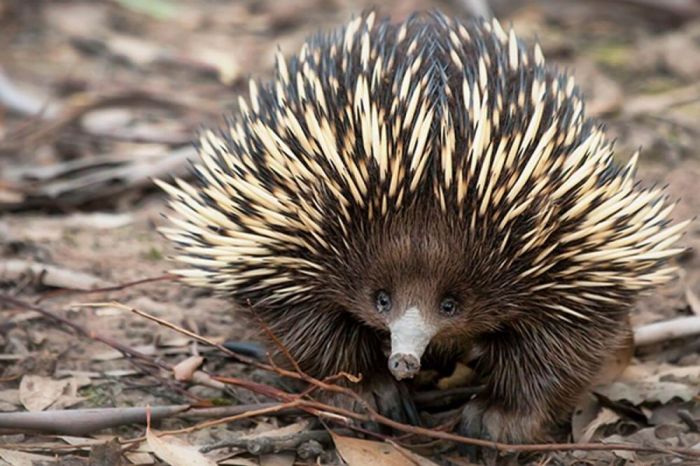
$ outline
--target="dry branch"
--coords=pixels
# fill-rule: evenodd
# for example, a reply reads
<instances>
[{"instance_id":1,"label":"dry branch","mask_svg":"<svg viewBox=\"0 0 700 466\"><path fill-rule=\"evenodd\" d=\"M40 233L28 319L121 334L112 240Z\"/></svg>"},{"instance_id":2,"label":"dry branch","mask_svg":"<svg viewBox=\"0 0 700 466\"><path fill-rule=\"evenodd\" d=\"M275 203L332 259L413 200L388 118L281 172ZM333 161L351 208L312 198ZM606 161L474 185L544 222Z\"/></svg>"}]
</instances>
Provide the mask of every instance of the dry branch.
<instances>
[{"instance_id":1,"label":"dry branch","mask_svg":"<svg viewBox=\"0 0 700 466\"><path fill-rule=\"evenodd\" d=\"M650 345L677 338L685 337L700 334L700 316L691 316L653 323L638 327L634 331L634 338L635 346L641 346Z\"/></svg>"},{"instance_id":2,"label":"dry branch","mask_svg":"<svg viewBox=\"0 0 700 466\"><path fill-rule=\"evenodd\" d=\"M322 390L348 396L358 402L368 414L361 414L315 401L305 400L270 386L232 377L212 377L217 380L251 390L261 394L287 402L287 406L293 406L315 415L334 420L352 419L365 422L369 420L403 432L470 445L493 449L504 452L586 451L597 450L611 451L616 450L644 452L671 453L676 455L700 458L700 452L689 448L658 447L628 444L580 443L557 444L539 444L517 445L466 437L446 432L404 424L385 417L376 412L360 395L351 389L316 379L303 372L289 352L266 326L261 322L265 330L297 370L296 374L272 365L272 370L283 376L293 374L294 378L299 378ZM169 323L168 328L176 329L179 328ZM136 313L144 314L132 309Z\"/></svg>"},{"instance_id":3,"label":"dry branch","mask_svg":"<svg viewBox=\"0 0 700 466\"><path fill-rule=\"evenodd\" d=\"M658 447L630 444L577 443L551 444L536 444L518 445L473 438L426 428L404 424L385 417L376 412L359 394L349 388L316 379L303 372L289 352L262 321L261 324L264 329L297 370L290 371L271 365L266 368L275 372L282 376L300 379L321 390L347 396L355 400L367 413L362 414L312 400L302 399L300 395L293 395L273 387L239 378L212 376L215 380L237 386L285 402L282 406L298 408L313 415L346 424L348 419L364 422L372 421L394 429L403 432L506 452L541 452L564 451L610 451L614 450L665 453L696 458L700 458L700 452L689 448L667 447ZM170 323L154 317L133 308L128 308L133 312L160 323L167 327L192 337L193 333ZM251 413L206 423L206 427L241 419ZM196 336L199 341L208 342L202 337ZM180 430L171 433L184 432ZM259 366L266 366L255 362Z\"/></svg>"},{"instance_id":4,"label":"dry branch","mask_svg":"<svg viewBox=\"0 0 700 466\"><path fill-rule=\"evenodd\" d=\"M146 422L147 409L151 410L152 419L157 420L165 418L189 409L190 405L177 405L173 406L162 406L150 408L132 407L54 410L34 412L0 413L0 429L6 429L14 431L33 431L80 436L93 433L102 429L135 423L142 424Z\"/></svg>"},{"instance_id":5,"label":"dry branch","mask_svg":"<svg viewBox=\"0 0 700 466\"><path fill-rule=\"evenodd\" d=\"M28 274L36 278L39 284L54 287L81 290L89 290L98 287L112 286L109 283L93 275L60 267L37 262L14 259L10 259L0 262L0 282L7 281L15 281Z\"/></svg>"},{"instance_id":6,"label":"dry branch","mask_svg":"<svg viewBox=\"0 0 700 466\"><path fill-rule=\"evenodd\" d=\"M50 142L69 126L74 124L90 111L117 106L125 106L129 105L165 107L183 111L188 111L198 114L206 113L217 114L221 111L217 104L193 98L180 94L157 91L153 89L128 88L114 90L108 93L94 92L87 92L74 95L66 101L59 111L53 111L49 118L37 125L29 125L13 132L6 139L12 143L4 142L0 147L1 151L18 151L36 144Z\"/></svg>"},{"instance_id":7,"label":"dry branch","mask_svg":"<svg viewBox=\"0 0 700 466\"><path fill-rule=\"evenodd\" d=\"M17 203L8 202L0 204L0 209L21 209L58 205L79 205L119 194L127 190L151 186L153 178L176 176L184 176L187 170L188 162L195 157L196 152L193 147L185 146L166 153L149 157L98 157L60 163L45 167L20 167L6 171L7 181L15 185L12 189L23 194Z\"/></svg>"},{"instance_id":8,"label":"dry branch","mask_svg":"<svg viewBox=\"0 0 700 466\"><path fill-rule=\"evenodd\" d=\"M235 416L263 409L279 409L281 403L263 403L252 405L239 405L209 408L194 408L189 405L181 405L146 407L127 407L53 410L34 412L24 412L0 413L0 428L15 432L22 431L27 431L49 433L59 435L71 435L80 436L90 434L103 429L116 427L129 424L145 424L149 408L153 420L159 420L171 417L176 417L188 419L209 419ZM289 410L280 410L286 414L290 414Z\"/></svg>"}]
</instances>

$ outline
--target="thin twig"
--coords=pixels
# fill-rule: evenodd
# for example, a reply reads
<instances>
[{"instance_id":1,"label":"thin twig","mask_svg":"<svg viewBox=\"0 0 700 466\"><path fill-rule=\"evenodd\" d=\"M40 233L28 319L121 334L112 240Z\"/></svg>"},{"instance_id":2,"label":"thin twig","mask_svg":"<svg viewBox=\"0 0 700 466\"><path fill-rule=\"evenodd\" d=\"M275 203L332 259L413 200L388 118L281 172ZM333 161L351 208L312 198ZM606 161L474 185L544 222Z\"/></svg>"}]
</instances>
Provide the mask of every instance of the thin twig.
<instances>
[{"instance_id":1,"label":"thin twig","mask_svg":"<svg viewBox=\"0 0 700 466\"><path fill-rule=\"evenodd\" d=\"M126 310L130 312L152 321L164 327L169 328L181 334L189 337L199 342L216 348L225 354L241 362L257 368L274 371L272 367L248 357L232 351L220 344L212 340L190 331L170 322L152 315L141 310L113 301L111 302L86 303L74 304L74 306L101 307L115 307Z\"/></svg>"},{"instance_id":2,"label":"thin twig","mask_svg":"<svg viewBox=\"0 0 700 466\"><path fill-rule=\"evenodd\" d=\"M97 288L86 290L67 289L53 290L47 292L41 295L34 303L38 304L47 299L51 299L60 296L78 294L82 295L120 291L131 287L154 282L172 280L176 278L173 274L166 274L158 276L145 278L112 286Z\"/></svg>"},{"instance_id":3,"label":"thin twig","mask_svg":"<svg viewBox=\"0 0 700 466\"><path fill-rule=\"evenodd\" d=\"M202 402L201 398L186 390L173 380L162 377L159 373L161 369L172 373L172 366L162 361L156 359L146 354L122 344L113 339L92 331L74 322L44 308L21 301L9 296L0 294L0 302L5 302L18 307L35 311L43 316L72 329L76 331L80 334L94 340L99 341L121 352L127 359L132 364L137 367L140 371L153 377L169 388L196 403ZM200 385L207 385L205 381L201 381Z\"/></svg>"},{"instance_id":4,"label":"thin twig","mask_svg":"<svg viewBox=\"0 0 700 466\"><path fill-rule=\"evenodd\" d=\"M4 294L0 294L0 301L10 305L30 310L35 311L50 319L74 330L80 334L91 339L99 341L119 351L128 358L136 358L148 363L156 365L165 370L172 370L169 365L161 361L156 361L151 357L139 351L122 344L108 337L96 333L72 321L41 307L25 302Z\"/></svg>"},{"instance_id":5,"label":"thin twig","mask_svg":"<svg viewBox=\"0 0 700 466\"><path fill-rule=\"evenodd\" d=\"M608 444L594 443L510 444L466 437L448 432L404 424L388 418L378 413L357 393L351 389L316 379L304 373L298 373L270 366L269 369L281 375L303 380L325 391L345 395L357 401L365 409L366 415L313 400L301 399L298 394L291 394L274 387L243 379L231 377L212 376L211 378L220 382L241 387L274 399L281 400L281 404L270 406L223 418L205 422L186 428L168 432L167 434L187 433L209 427L262 415L268 415L292 408L300 409L318 417L348 424L350 420L361 421L373 421L396 430L417 435L508 452L596 451L611 451L615 450L672 454L685 457L700 458L700 452L689 448L671 447L664 448L623 443ZM95 335L79 326L56 316L40 308L1 294L0 301L35 310L77 330L88 337L97 339ZM130 308L133 312L156 321L172 329L228 352L217 344L170 323ZM142 441L143 437L122 441L129 444ZM124 354L130 354L134 351L125 347ZM267 366L256 362L259 367Z\"/></svg>"},{"instance_id":6,"label":"thin twig","mask_svg":"<svg viewBox=\"0 0 700 466\"><path fill-rule=\"evenodd\" d=\"M700 451L684 448L660 448L629 444L576 443L570 444L511 444L466 437L460 435L409 425L392 420L378 413L357 393L349 388L327 383L300 372L302 380L306 381L324 390L345 395L357 401L366 411L368 415L363 415L350 411L326 405L315 401L299 400L298 408L303 409L309 408L329 411L359 421L365 421L370 420L392 428L396 430L459 443L493 449L505 452L533 452L556 451L597 450L618 450L669 453L694 457L700 457ZM219 381L237 384L240 383L241 379L216 377ZM282 347L281 349L288 358L293 358L287 349ZM278 345L282 345L281 341L273 336L273 341ZM264 330L271 334L270 328Z\"/></svg>"},{"instance_id":7,"label":"thin twig","mask_svg":"<svg viewBox=\"0 0 700 466\"><path fill-rule=\"evenodd\" d=\"M460 435L404 424L385 417L378 413L357 393L351 389L316 379L301 371L293 372L271 365L255 363L259 366L271 370L282 376L303 380L324 391L345 395L355 400L368 413L365 415L315 401L301 399L298 395L292 395L276 388L239 378L211 376L215 380L248 389L257 393L283 401L288 406L293 406L315 415L329 415L333 419L338 419L331 414L363 422L370 420L400 431L470 445L488 448L506 452L530 452L591 450L606 451L617 450L668 453L693 457L700 457L700 451L675 447L663 448L629 444L577 443L530 444L524 445L512 444L465 437ZM129 308L135 313L159 322L167 327L217 347L223 347L191 332L137 310ZM293 359L290 353L262 322L264 330L273 337L273 341L287 357ZM220 422L229 422L242 418L235 416ZM298 368L298 363L292 363Z\"/></svg>"}]
</instances>

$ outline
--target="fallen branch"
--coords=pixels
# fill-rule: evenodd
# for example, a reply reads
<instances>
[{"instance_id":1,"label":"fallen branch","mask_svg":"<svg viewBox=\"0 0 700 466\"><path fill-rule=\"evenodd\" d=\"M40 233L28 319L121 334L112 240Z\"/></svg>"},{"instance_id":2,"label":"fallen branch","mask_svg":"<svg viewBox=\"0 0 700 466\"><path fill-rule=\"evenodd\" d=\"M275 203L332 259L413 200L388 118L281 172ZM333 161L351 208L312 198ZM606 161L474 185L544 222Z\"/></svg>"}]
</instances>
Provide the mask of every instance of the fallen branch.
<instances>
[{"instance_id":1,"label":"fallen branch","mask_svg":"<svg viewBox=\"0 0 700 466\"><path fill-rule=\"evenodd\" d=\"M93 275L52 265L37 262L15 259L11 259L0 262L0 282L7 281L15 281L28 274L35 278L37 283L42 285L60 288L66 288L80 290L88 290L98 287L102 287L109 286L109 283Z\"/></svg>"},{"instance_id":2,"label":"fallen branch","mask_svg":"<svg viewBox=\"0 0 700 466\"><path fill-rule=\"evenodd\" d=\"M461 435L401 423L382 416L372 409L368 408L368 414L364 415L314 401L298 400L288 403L309 412L317 411L336 414L359 421L371 420L396 430L432 438L450 441L457 443L493 449L503 452L543 452L566 451L611 451L615 450L671 454L695 458L700 458L700 451L691 448L673 447L657 447L624 443L562 443L540 444L511 444L461 436ZM217 377L217 379L246 388L251 386L247 383L239 384L240 379ZM335 386L335 388L345 393L352 392L352 398L358 395L347 388ZM213 421L209 425L219 424L219 421ZM174 431L169 433L182 433L182 431ZM290 395L285 393L283 399ZM233 419L230 418L224 422L229 422ZM334 419L333 415L327 418ZM240 419L234 416L233 420Z\"/></svg>"},{"instance_id":3,"label":"fallen branch","mask_svg":"<svg viewBox=\"0 0 700 466\"><path fill-rule=\"evenodd\" d=\"M180 405L148 407L128 407L52 410L36 412L22 412L0 413L0 428L15 432L23 432L28 431L59 435L72 435L79 436L91 434L102 429L118 427L129 424L145 424L148 409L151 410L153 420L159 420L171 417L175 417L187 419L208 419L235 416L262 409L279 408L280 403L263 403L252 405L239 405L208 408L194 408L190 405ZM286 414L290 414L289 410L281 410Z\"/></svg>"},{"instance_id":4,"label":"fallen branch","mask_svg":"<svg viewBox=\"0 0 700 466\"><path fill-rule=\"evenodd\" d=\"M147 408L139 407L118 407L112 408L54 410L35 412L0 413L0 429L8 429L14 431L29 431L80 436L93 433L103 429L134 423L142 424L146 422ZM166 418L189 409L190 405L177 405L173 406L162 406L150 408L152 419L157 420Z\"/></svg>"},{"instance_id":5,"label":"fallen branch","mask_svg":"<svg viewBox=\"0 0 700 466\"><path fill-rule=\"evenodd\" d=\"M208 113L214 115L219 114L218 104L200 99L195 99L175 93L163 92L145 88L116 89L110 93L94 92L86 92L73 95L63 103L58 112L55 105L46 119L37 125L32 125L13 132L7 137L7 141L0 145L0 151L18 151L38 144L52 141L68 127L76 122L91 111L110 107L132 105L173 108L182 112L192 112L197 114Z\"/></svg>"},{"instance_id":6,"label":"fallen branch","mask_svg":"<svg viewBox=\"0 0 700 466\"><path fill-rule=\"evenodd\" d=\"M638 327L634 330L634 342L636 347L650 345L669 340L679 338L700 334L700 316L692 316L690 317L684 317L645 325Z\"/></svg>"},{"instance_id":7,"label":"fallen branch","mask_svg":"<svg viewBox=\"0 0 700 466\"><path fill-rule=\"evenodd\" d=\"M0 209L22 209L58 205L79 205L114 196L130 189L151 187L153 178L183 175L187 174L188 164L196 154L195 148L188 145L160 154L149 157L96 157L60 163L45 167L23 166L6 171L7 181L14 184L13 190L22 194L17 203L9 202L0 204Z\"/></svg>"}]
</instances>

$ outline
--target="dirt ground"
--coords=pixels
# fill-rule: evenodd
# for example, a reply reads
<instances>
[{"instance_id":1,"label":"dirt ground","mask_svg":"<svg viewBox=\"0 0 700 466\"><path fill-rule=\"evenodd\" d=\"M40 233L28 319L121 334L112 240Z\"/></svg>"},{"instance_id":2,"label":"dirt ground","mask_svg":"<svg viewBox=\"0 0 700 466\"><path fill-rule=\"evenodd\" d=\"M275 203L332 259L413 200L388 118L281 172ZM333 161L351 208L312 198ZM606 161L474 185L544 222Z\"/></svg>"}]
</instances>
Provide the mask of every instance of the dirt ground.
<instances>
[{"instance_id":1,"label":"dirt ground","mask_svg":"<svg viewBox=\"0 0 700 466\"><path fill-rule=\"evenodd\" d=\"M337 426L328 420L320 424L294 414L262 416L197 429L178 435L182 444L147 442L103 445L112 438L135 439L146 433L144 419L98 430L45 427L50 433L32 433L1 417L12 412L59 413L46 424L62 419L64 409L196 405L211 410L199 417L179 414L153 424L160 431L179 429L226 416L232 406L276 401L242 388L174 378L169 367L201 355L205 372L256 381L288 391L293 388L279 375L234 362L221 352L114 304L98 306L81 304L117 302L168 321L218 342L231 338L248 342L260 331L240 324L226 302L167 279L169 245L156 231L165 210L164 196L151 183L152 176L186 175L192 133L202 125L215 124L246 89L249 76L269 76L277 46L286 56L295 53L309 33L339 25L371 4L341 0L239 1L208 0L92 1L0 0L0 464L163 464L166 449L176 450L174 464L197 464L195 450L227 440L238 444L206 453L210 462L246 465L332 464L339 462L338 450L348 464L417 464L430 464L393 445L401 445L438 464L468 465L451 443L418 436L356 444L347 429L331 439L324 429ZM529 43L539 39L548 61L570 70L586 93L588 113L606 122L621 161L641 147L640 179L668 186L669 197L679 200L673 218L690 219L700 214L700 5L696 0L504 1L490 2L492 11ZM601 388L573 416L571 442L627 443L639 447L630 451L560 451L500 460L539 464L700 464L700 459L659 449L690 448L700 452L700 340L696 335L641 347L621 380ZM631 320L635 326L700 314L700 223L695 221L681 242L689 250L679 258L679 279L639 301ZM489 2L467 1L389 0L378 11L398 20L414 10L438 9L463 17ZM299 436L301 431L319 435L278 451L257 452L239 440L244 433L257 440ZM60 290L103 288L150 278L155 281L96 293L69 293ZM127 356L94 335L133 350ZM100 410L97 416L103 419L114 415ZM61 324L46 313L65 319Z\"/></svg>"}]
</instances>

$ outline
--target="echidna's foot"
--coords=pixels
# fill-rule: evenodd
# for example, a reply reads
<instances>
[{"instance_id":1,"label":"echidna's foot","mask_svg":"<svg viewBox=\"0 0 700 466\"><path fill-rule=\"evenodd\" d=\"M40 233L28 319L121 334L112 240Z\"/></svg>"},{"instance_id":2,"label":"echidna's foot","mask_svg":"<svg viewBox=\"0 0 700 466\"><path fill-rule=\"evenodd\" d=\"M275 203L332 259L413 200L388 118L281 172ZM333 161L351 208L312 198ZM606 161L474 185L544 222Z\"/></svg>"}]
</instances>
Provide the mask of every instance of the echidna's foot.
<instances>
[{"instance_id":1,"label":"echidna's foot","mask_svg":"<svg viewBox=\"0 0 700 466\"><path fill-rule=\"evenodd\" d=\"M387 374L387 376L375 376L368 379L359 385L350 385L349 387L361 396L362 402L344 395L334 395L328 399L322 395L320 400L334 405L341 408L364 414L367 413L366 406L386 417L397 422L414 425L421 425L421 420L413 400L410 391L406 385L397 381ZM364 428L377 432L389 434L393 433L386 427L374 421L369 421L362 424Z\"/></svg>"},{"instance_id":2,"label":"echidna's foot","mask_svg":"<svg viewBox=\"0 0 700 466\"><path fill-rule=\"evenodd\" d=\"M472 438L487 440L493 440L491 434L486 426L484 417L489 417L485 408L484 404L475 400L466 404L461 415L461 421L459 427L459 433L464 436ZM474 445L462 444L458 448L461 454L468 456L473 460L477 460L481 454L491 455L484 450Z\"/></svg>"},{"instance_id":3,"label":"echidna's foot","mask_svg":"<svg viewBox=\"0 0 700 466\"><path fill-rule=\"evenodd\" d=\"M420 417L409 389L405 383L398 382L391 377L387 377L385 381L383 378L380 383L372 387L372 391L378 411L382 415L398 422L414 425L421 425Z\"/></svg>"},{"instance_id":4,"label":"echidna's foot","mask_svg":"<svg viewBox=\"0 0 700 466\"><path fill-rule=\"evenodd\" d=\"M386 376L378 375L367 381L358 391L367 405L383 416L398 422L414 425L421 425L421 420L409 390L405 383L398 382L388 374ZM392 434L391 429L376 422L372 421L364 424L365 428L381 433ZM365 412L364 408L355 403L353 409L359 412Z\"/></svg>"},{"instance_id":5,"label":"echidna's foot","mask_svg":"<svg viewBox=\"0 0 700 466\"><path fill-rule=\"evenodd\" d=\"M543 428L545 423L541 416L533 413L527 414L505 411L501 407L489 404L485 401L477 398L466 404L462 412L459 433L467 437L506 443L518 444L535 442L546 438ZM489 463L497 458L497 451L489 448L480 448L469 445L460 446L460 451L474 459L481 456L484 462Z\"/></svg>"}]
</instances>

